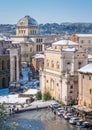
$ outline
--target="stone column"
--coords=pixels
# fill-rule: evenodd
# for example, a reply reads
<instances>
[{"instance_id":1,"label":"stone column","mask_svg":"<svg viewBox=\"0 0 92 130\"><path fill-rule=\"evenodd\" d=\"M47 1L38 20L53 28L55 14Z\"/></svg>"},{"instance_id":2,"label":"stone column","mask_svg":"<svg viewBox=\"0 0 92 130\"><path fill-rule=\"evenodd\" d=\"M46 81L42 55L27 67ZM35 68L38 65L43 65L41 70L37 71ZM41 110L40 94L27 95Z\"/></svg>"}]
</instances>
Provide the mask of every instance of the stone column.
<instances>
[{"instance_id":1,"label":"stone column","mask_svg":"<svg viewBox=\"0 0 92 130\"><path fill-rule=\"evenodd\" d=\"M15 71L14 58L14 56L10 56L10 82L11 82L15 80L15 74L14 76Z\"/></svg>"},{"instance_id":2,"label":"stone column","mask_svg":"<svg viewBox=\"0 0 92 130\"><path fill-rule=\"evenodd\" d=\"M17 67L16 65L16 81L19 82L19 71L20 73L19 66L19 57L17 55L16 63Z\"/></svg>"},{"instance_id":3,"label":"stone column","mask_svg":"<svg viewBox=\"0 0 92 130\"><path fill-rule=\"evenodd\" d=\"M14 81L18 82L19 80L19 61L18 48L13 48L11 49L10 50L10 76L11 82Z\"/></svg>"}]
</instances>

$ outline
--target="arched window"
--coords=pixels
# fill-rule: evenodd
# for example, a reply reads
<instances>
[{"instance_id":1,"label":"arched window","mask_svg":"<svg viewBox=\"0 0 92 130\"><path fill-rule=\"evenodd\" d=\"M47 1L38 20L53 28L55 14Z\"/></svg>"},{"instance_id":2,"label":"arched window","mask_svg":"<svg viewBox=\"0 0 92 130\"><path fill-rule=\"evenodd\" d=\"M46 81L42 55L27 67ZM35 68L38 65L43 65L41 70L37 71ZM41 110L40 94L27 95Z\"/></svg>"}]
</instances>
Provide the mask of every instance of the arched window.
<instances>
[{"instance_id":1,"label":"arched window","mask_svg":"<svg viewBox=\"0 0 92 130\"><path fill-rule=\"evenodd\" d=\"M38 39L36 39L36 42L38 42Z\"/></svg>"},{"instance_id":2,"label":"arched window","mask_svg":"<svg viewBox=\"0 0 92 130\"><path fill-rule=\"evenodd\" d=\"M70 71L71 67L71 65L69 61L67 64L67 71Z\"/></svg>"},{"instance_id":3,"label":"arched window","mask_svg":"<svg viewBox=\"0 0 92 130\"><path fill-rule=\"evenodd\" d=\"M58 60L56 66L58 70L60 67Z\"/></svg>"},{"instance_id":4,"label":"arched window","mask_svg":"<svg viewBox=\"0 0 92 130\"><path fill-rule=\"evenodd\" d=\"M49 67L49 61L47 59L46 64L46 66Z\"/></svg>"},{"instance_id":5,"label":"arched window","mask_svg":"<svg viewBox=\"0 0 92 130\"><path fill-rule=\"evenodd\" d=\"M39 51L42 51L42 45L39 45Z\"/></svg>"},{"instance_id":6,"label":"arched window","mask_svg":"<svg viewBox=\"0 0 92 130\"><path fill-rule=\"evenodd\" d=\"M32 48L30 48L30 52L32 52Z\"/></svg>"},{"instance_id":7,"label":"arched window","mask_svg":"<svg viewBox=\"0 0 92 130\"><path fill-rule=\"evenodd\" d=\"M80 61L78 64L78 68L79 70L82 66L82 63Z\"/></svg>"},{"instance_id":8,"label":"arched window","mask_svg":"<svg viewBox=\"0 0 92 130\"><path fill-rule=\"evenodd\" d=\"M52 60L51 62L51 66L53 69L54 65L54 62Z\"/></svg>"},{"instance_id":9,"label":"arched window","mask_svg":"<svg viewBox=\"0 0 92 130\"><path fill-rule=\"evenodd\" d=\"M42 38L41 41L42 43Z\"/></svg>"},{"instance_id":10,"label":"arched window","mask_svg":"<svg viewBox=\"0 0 92 130\"><path fill-rule=\"evenodd\" d=\"M54 90L54 81L55 80L51 79L51 89Z\"/></svg>"},{"instance_id":11,"label":"arched window","mask_svg":"<svg viewBox=\"0 0 92 130\"><path fill-rule=\"evenodd\" d=\"M40 50L39 49L38 45L36 45L36 51Z\"/></svg>"}]
</instances>

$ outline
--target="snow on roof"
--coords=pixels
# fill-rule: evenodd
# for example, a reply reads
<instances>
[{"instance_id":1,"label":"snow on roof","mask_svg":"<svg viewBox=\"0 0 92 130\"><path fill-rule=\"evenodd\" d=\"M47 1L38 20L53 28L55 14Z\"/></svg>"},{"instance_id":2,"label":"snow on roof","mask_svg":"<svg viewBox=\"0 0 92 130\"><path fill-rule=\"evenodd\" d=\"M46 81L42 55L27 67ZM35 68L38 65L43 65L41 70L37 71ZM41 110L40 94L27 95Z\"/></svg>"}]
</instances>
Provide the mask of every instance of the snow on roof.
<instances>
[{"instance_id":1,"label":"snow on roof","mask_svg":"<svg viewBox=\"0 0 92 130\"><path fill-rule=\"evenodd\" d=\"M92 37L92 34L76 34L76 36L81 37Z\"/></svg>"},{"instance_id":2,"label":"snow on roof","mask_svg":"<svg viewBox=\"0 0 92 130\"><path fill-rule=\"evenodd\" d=\"M76 51L76 48L65 48L67 49L62 49L63 53L64 52L68 51L66 52L72 52Z\"/></svg>"},{"instance_id":3,"label":"snow on roof","mask_svg":"<svg viewBox=\"0 0 92 130\"><path fill-rule=\"evenodd\" d=\"M92 55L88 55L88 59L92 58Z\"/></svg>"},{"instance_id":4,"label":"snow on roof","mask_svg":"<svg viewBox=\"0 0 92 130\"><path fill-rule=\"evenodd\" d=\"M28 94L35 95L36 94L38 90L36 89L27 89L29 90L22 94Z\"/></svg>"},{"instance_id":5,"label":"snow on roof","mask_svg":"<svg viewBox=\"0 0 92 130\"><path fill-rule=\"evenodd\" d=\"M45 49L47 50L53 50L52 47L48 47L48 48Z\"/></svg>"},{"instance_id":6,"label":"snow on roof","mask_svg":"<svg viewBox=\"0 0 92 130\"><path fill-rule=\"evenodd\" d=\"M12 44L18 44L20 43L16 41L12 41Z\"/></svg>"},{"instance_id":7,"label":"snow on roof","mask_svg":"<svg viewBox=\"0 0 92 130\"><path fill-rule=\"evenodd\" d=\"M61 41L54 42L53 45L57 45L62 46L64 45L67 46L65 45L70 46L74 46L78 45L78 43L68 40L59 40Z\"/></svg>"},{"instance_id":8,"label":"snow on roof","mask_svg":"<svg viewBox=\"0 0 92 130\"><path fill-rule=\"evenodd\" d=\"M38 59L39 58L44 58L44 54L37 54L31 57Z\"/></svg>"},{"instance_id":9,"label":"snow on roof","mask_svg":"<svg viewBox=\"0 0 92 130\"><path fill-rule=\"evenodd\" d=\"M92 73L92 64L88 64L77 71L80 71L78 72L88 73Z\"/></svg>"},{"instance_id":10,"label":"snow on roof","mask_svg":"<svg viewBox=\"0 0 92 130\"><path fill-rule=\"evenodd\" d=\"M0 36L0 41L11 41L8 37L1 35Z\"/></svg>"}]
</instances>

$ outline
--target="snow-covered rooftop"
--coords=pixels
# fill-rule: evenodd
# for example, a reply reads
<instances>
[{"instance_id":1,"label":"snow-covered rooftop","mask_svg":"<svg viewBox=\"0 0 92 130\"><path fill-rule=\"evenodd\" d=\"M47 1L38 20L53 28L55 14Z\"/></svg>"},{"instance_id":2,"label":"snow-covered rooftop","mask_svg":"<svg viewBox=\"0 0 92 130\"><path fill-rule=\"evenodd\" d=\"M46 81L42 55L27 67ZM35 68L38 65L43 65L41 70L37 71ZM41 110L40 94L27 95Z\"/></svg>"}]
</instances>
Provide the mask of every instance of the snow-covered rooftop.
<instances>
[{"instance_id":1,"label":"snow-covered rooftop","mask_svg":"<svg viewBox=\"0 0 92 130\"><path fill-rule=\"evenodd\" d=\"M88 64L77 71L80 71L78 72L88 73L92 73L92 64Z\"/></svg>"},{"instance_id":2,"label":"snow-covered rooftop","mask_svg":"<svg viewBox=\"0 0 92 130\"><path fill-rule=\"evenodd\" d=\"M16 41L12 41L12 44L18 44L20 43Z\"/></svg>"},{"instance_id":3,"label":"snow-covered rooftop","mask_svg":"<svg viewBox=\"0 0 92 130\"><path fill-rule=\"evenodd\" d=\"M28 89L28 91L24 92L24 94L28 94L35 95L36 94L38 90L36 89Z\"/></svg>"},{"instance_id":4,"label":"snow-covered rooftop","mask_svg":"<svg viewBox=\"0 0 92 130\"><path fill-rule=\"evenodd\" d=\"M8 37L1 35L0 36L0 41L11 41Z\"/></svg>"},{"instance_id":5,"label":"snow-covered rooftop","mask_svg":"<svg viewBox=\"0 0 92 130\"><path fill-rule=\"evenodd\" d=\"M44 58L44 54L37 54L31 57L38 59L39 58Z\"/></svg>"},{"instance_id":6,"label":"snow-covered rooftop","mask_svg":"<svg viewBox=\"0 0 92 130\"><path fill-rule=\"evenodd\" d=\"M65 48L67 49L62 49L63 53L64 52L68 51L66 52L72 52L76 51L76 48Z\"/></svg>"},{"instance_id":7,"label":"snow-covered rooftop","mask_svg":"<svg viewBox=\"0 0 92 130\"><path fill-rule=\"evenodd\" d=\"M88 59L92 58L92 55L88 55Z\"/></svg>"},{"instance_id":8,"label":"snow-covered rooftop","mask_svg":"<svg viewBox=\"0 0 92 130\"><path fill-rule=\"evenodd\" d=\"M70 40L59 40L61 41L54 42L53 45L57 45L61 46L65 45L66 46L77 46L79 44Z\"/></svg>"},{"instance_id":9,"label":"snow-covered rooftop","mask_svg":"<svg viewBox=\"0 0 92 130\"><path fill-rule=\"evenodd\" d=\"M92 34L76 34L76 36L81 37L92 37Z\"/></svg>"}]
</instances>

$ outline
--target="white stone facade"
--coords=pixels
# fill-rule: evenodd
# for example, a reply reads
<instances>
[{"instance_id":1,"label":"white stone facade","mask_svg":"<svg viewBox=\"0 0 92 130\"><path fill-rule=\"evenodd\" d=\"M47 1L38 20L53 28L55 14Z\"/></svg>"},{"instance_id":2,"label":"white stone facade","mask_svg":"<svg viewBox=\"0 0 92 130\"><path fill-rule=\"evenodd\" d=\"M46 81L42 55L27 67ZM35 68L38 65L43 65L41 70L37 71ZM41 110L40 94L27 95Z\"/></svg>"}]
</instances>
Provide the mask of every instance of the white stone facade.
<instances>
[{"instance_id":1,"label":"white stone facade","mask_svg":"<svg viewBox=\"0 0 92 130\"><path fill-rule=\"evenodd\" d=\"M73 102L77 100L78 94L78 74L77 70L83 66L87 64L87 56L84 50L80 52L77 48L73 48L74 46L73 44L71 49L68 45L66 49L66 47L62 49L57 49L57 47L53 47L54 42L51 49L45 51L44 56L45 54L44 62L44 66L42 70L40 70L40 82L42 93L47 92L49 92L54 99L62 101L63 103L67 105L72 103Z\"/></svg>"}]
</instances>

